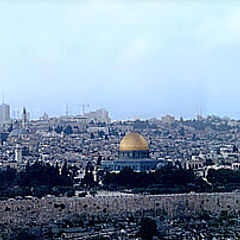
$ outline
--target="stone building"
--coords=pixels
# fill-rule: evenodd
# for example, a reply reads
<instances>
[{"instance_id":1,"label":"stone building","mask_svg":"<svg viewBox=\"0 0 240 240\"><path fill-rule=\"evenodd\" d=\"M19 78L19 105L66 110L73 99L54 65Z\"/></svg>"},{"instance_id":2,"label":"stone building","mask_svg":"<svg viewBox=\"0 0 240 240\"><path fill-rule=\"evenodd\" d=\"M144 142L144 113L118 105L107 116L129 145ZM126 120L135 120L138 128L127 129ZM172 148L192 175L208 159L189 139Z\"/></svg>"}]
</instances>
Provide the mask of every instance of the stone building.
<instances>
[{"instance_id":1,"label":"stone building","mask_svg":"<svg viewBox=\"0 0 240 240\"><path fill-rule=\"evenodd\" d=\"M118 155L118 159L112 160L102 160L101 165L102 170L115 171L119 171L125 168L125 167L129 167L135 171L146 171L155 170L155 169L157 165L158 161L154 159L151 159L149 155L149 147L147 142L143 136L138 133L134 132L131 132L124 137L120 143Z\"/></svg>"}]
</instances>

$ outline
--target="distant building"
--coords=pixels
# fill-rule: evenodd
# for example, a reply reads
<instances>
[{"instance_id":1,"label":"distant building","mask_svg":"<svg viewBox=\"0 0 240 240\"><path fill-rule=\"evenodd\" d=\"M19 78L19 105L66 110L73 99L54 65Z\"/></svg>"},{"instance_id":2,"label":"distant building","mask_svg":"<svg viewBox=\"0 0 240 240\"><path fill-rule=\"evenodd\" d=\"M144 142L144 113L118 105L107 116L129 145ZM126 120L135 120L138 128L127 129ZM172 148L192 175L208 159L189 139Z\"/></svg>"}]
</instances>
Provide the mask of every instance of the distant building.
<instances>
[{"instance_id":1,"label":"distant building","mask_svg":"<svg viewBox=\"0 0 240 240\"><path fill-rule=\"evenodd\" d=\"M109 112L107 110L103 109L98 109L97 111L93 112L85 113L84 115L87 119L89 122L93 120L93 121L97 121L102 122L110 123L111 120L109 116Z\"/></svg>"},{"instance_id":2,"label":"distant building","mask_svg":"<svg viewBox=\"0 0 240 240\"><path fill-rule=\"evenodd\" d=\"M163 116L161 119L162 123L165 124L171 124L175 121L175 117L170 115L165 115L167 116Z\"/></svg>"},{"instance_id":3,"label":"distant building","mask_svg":"<svg viewBox=\"0 0 240 240\"><path fill-rule=\"evenodd\" d=\"M132 133L127 134L122 140L120 144L118 156L118 159L114 160L102 160L101 164L101 168L104 170L111 171L118 171L122 170L126 167L128 167L138 172L145 171L155 170L157 166L158 162L159 161L155 159L151 159L149 156L149 149L147 141L145 140L143 136L135 132L130 132Z\"/></svg>"},{"instance_id":4,"label":"distant building","mask_svg":"<svg viewBox=\"0 0 240 240\"><path fill-rule=\"evenodd\" d=\"M2 123L6 122L10 120L10 106L4 103L0 105L0 124L4 124Z\"/></svg>"},{"instance_id":5,"label":"distant building","mask_svg":"<svg viewBox=\"0 0 240 240\"><path fill-rule=\"evenodd\" d=\"M49 117L47 113L44 113L42 117L41 116L40 120L49 120Z\"/></svg>"}]
</instances>

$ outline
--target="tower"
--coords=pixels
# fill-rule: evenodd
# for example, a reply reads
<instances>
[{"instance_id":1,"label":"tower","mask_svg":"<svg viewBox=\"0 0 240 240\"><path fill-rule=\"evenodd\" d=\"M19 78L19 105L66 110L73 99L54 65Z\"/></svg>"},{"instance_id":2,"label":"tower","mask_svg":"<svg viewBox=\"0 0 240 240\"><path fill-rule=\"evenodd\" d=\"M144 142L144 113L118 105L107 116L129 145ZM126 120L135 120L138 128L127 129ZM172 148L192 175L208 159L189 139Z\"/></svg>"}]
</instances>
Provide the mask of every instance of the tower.
<instances>
[{"instance_id":1,"label":"tower","mask_svg":"<svg viewBox=\"0 0 240 240\"><path fill-rule=\"evenodd\" d=\"M26 128L28 123L28 115L25 107L23 108L22 121L22 128Z\"/></svg>"},{"instance_id":2,"label":"tower","mask_svg":"<svg viewBox=\"0 0 240 240\"><path fill-rule=\"evenodd\" d=\"M0 106L0 124L4 124L2 123L9 121L10 119L10 106L6 104L5 105L4 98L4 94L3 97L2 104Z\"/></svg>"}]
</instances>

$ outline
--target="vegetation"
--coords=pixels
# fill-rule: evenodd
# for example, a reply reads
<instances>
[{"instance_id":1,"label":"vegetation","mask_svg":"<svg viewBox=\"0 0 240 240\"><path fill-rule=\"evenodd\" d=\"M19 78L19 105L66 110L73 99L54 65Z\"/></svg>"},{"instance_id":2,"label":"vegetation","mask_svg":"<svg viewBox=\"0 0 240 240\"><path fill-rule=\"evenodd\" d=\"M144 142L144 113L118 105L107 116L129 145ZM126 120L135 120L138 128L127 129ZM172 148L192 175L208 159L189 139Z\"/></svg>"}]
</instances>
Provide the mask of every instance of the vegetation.
<instances>
[{"instance_id":1,"label":"vegetation","mask_svg":"<svg viewBox=\"0 0 240 240\"><path fill-rule=\"evenodd\" d=\"M181 193L194 191L195 192L210 192L208 191L218 192L240 190L240 170L235 171L228 169L222 169L218 170L210 169L207 177L208 183L201 178L194 174L193 170L189 169L188 170L175 167L166 167L153 172L134 172L131 168L126 168L119 173L111 173L107 172L102 178L103 185L103 189L110 190L131 189L133 192L138 193L161 194L162 193Z\"/></svg>"},{"instance_id":2,"label":"vegetation","mask_svg":"<svg viewBox=\"0 0 240 240\"><path fill-rule=\"evenodd\" d=\"M158 233L157 229L157 225L155 221L153 219L149 218L144 218L141 220L140 227L140 228L137 234L137 236L144 240L152 240L155 235L156 237Z\"/></svg>"},{"instance_id":3,"label":"vegetation","mask_svg":"<svg viewBox=\"0 0 240 240\"><path fill-rule=\"evenodd\" d=\"M83 179L82 180L81 185L86 187L88 188L92 188L98 184L94 181L94 178L93 173L94 167L90 164L88 164L85 171L85 175Z\"/></svg>"},{"instance_id":4,"label":"vegetation","mask_svg":"<svg viewBox=\"0 0 240 240\"><path fill-rule=\"evenodd\" d=\"M208 183L194 174L193 170L189 169L187 170L180 167L172 167L168 166L160 169L154 172L135 172L130 168L125 168L119 173L112 173L100 171L97 177L97 181L94 181L93 172L93 167L90 163L86 169L86 174L82 181L80 187L90 189L88 190L99 188L106 190L115 190L128 189L135 193L147 193L151 194L172 193L196 192L217 191L232 191L240 188L240 171L234 171L226 169L222 169L218 170L210 169L207 177ZM54 166L40 162L36 162L31 165L27 164L26 168L19 172L11 167L4 170L0 170L0 197L5 198L20 196L32 196L41 197L49 194L57 196L63 195L72 196L74 193L73 182L73 177L76 173L76 169L70 169L65 162L60 172L60 168L58 165ZM101 180L103 184L102 186L97 185L99 180Z\"/></svg>"},{"instance_id":5,"label":"vegetation","mask_svg":"<svg viewBox=\"0 0 240 240\"><path fill-rule=\"evenodd\" d=\"M59 134L63 131L63 128L61 126L57 126L55 129L55 132Z\"/></svg>"},{"instance_id":6,"label":"vegetation","mask_svg":"<svg viewBox=\"0 0 240 240\"><path fill-rule=\"evenodd\" d=\"M19 172L12 168L8 168L5 170L0 170L0 197L6 197L25 196L29 195L33 196L40 197L50 194L58 195L66 193L66 194L71 195L74 193L72 186L73 186L73 179L68 169L67 164L64 164L61 175L58 164L54 167L49 164L44 164L41 162L36 162L32 165L27 164L26 169Z\"/></svg>"},{"instance_id":7,"label":"vegetation","mask_svg":"<svg viewBox=\"0 0 240 240\"><path fill-rule=\"evenodd\" d=\"M240 189L240 171L233 171L229 169L221 169L217 170L211 169L208 171L208 175L207 178L210 183L212 183L214 191L232 191L238 189Z\"/></svg>"},{"instance_id":8,"label":"vegetation","mask_svg":"<svg viewBox=\"0 0 240 240\"><path fill-rule=\"evenodd\" d=\"M147 192L152 194L169 193L175 193L195 191L199 192L202 191L209 191L210 187L202 178L195 176L193 171L174 167L166 167L153 172L134 172L131 168L126 168L119 173L109 173L107 172L103 179L104 188L111 190L115 190L123 188L132 189L136 192Z\"/></svg>"},{"instance_id":9,"label":"vegetation","mask_svg":"<svg viewBox=\"0 0 240 240\"><path fill-rule=\"evenodd\" d=\"M153 172L134 172L131 168L126 168L119 173L111 173L107 172L102 178L103 188L107 190L112 190L131 189L133 192L138 193L161 194L162 193L181 193L194 191L195 192L210 192L208 191L218 192L240 190L240 171L235 171L228 169L222 169L218 170L210 169L207 177L208 183L201 178L194 174L193 170L189 169L188 170L175 167L166 167Z\"/></svg>"},{"instance_id":10,"label":"vegetation","mask_svg":"<svg viewBox=\"0 0 240 240\"><path fill-rule=\"evenodd\" d=\"M73 130L71 126L69 124L64 130L63 132L68 135L72 134L73 132Z\"/></svg>"}]
</instances>

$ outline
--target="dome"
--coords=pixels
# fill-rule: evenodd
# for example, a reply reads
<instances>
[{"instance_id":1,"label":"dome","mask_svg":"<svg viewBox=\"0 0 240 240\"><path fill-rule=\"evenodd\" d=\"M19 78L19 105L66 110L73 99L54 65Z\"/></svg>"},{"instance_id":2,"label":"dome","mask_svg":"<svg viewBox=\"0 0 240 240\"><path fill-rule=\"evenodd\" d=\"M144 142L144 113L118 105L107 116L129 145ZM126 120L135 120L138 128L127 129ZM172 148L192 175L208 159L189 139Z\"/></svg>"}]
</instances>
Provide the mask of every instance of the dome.
<instances>
[{"instance_id":1,"label":"dome","mask_svg":"<svg viewBox=\"0 0 240 240\"><path fill-rule=\"evenodd\" d=\"M149 149L148 144L144 137L141 135L135 132L133 132L128 134L121 140L120 144L119 151L148 151Z\"/></svg>"},{"instance_id":2,"label":"dome","mask_svg":"<svg viewBox=\"0 0 240 240\"><path fill-rule=\"evenodd\" d=\"M28 134L28 131L24 129L17 128L15 129L14 130L10 132L9 137L10 138L14 138L19 137L19 136Z\"/></svg>"}]
</instances>

